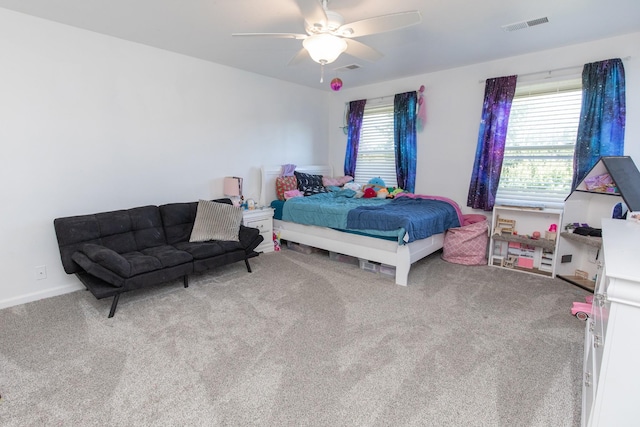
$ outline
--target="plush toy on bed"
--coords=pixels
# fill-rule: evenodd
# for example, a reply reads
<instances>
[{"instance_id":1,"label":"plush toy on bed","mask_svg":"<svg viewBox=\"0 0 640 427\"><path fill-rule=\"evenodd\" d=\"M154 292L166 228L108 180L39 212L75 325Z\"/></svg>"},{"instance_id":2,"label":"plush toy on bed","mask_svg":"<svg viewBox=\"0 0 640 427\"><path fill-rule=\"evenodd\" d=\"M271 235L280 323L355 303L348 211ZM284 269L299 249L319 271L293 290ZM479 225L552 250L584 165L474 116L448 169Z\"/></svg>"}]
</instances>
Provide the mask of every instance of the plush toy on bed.
<instances>
[{"instance_id":1,"label":"plush toy on bed","mask_svg":"<svg viewBox=\"0 0 640 427\"><path fill-rule=\"evenodd\" d=\"M389 196L392 198L396 198L394 197L397 196L397 195L405 192L404 190L400 188L397 188L392 191L391 191Z\"/></svg>"},{"instance_id":2,"label":"plush toy on bed","mask_svg":"<svg viewBox=\"0 0 640 427\"><path fill-rule=\"evenodd\" d=\"M361 185L352 181L344 185L344 186L341 188L355 191L354 199L355 198L359 198L363 197L364 193Z\"/></svg>"},{"instance_id":3,"label":"plush toy on bed","mask_svg":"<svg viewBox=\"0 0 640 427\"><path fill-rule=\"evenodd\" d=\"M365 189L364 190L362 198L375 198L377 195L376 191L373 188L369 187Z\"/></svg>"},{"instance_id":4,"label":"plush toy on bed","mask_svg":"<svg viewBox=\"0 0 640 427\"><path fill-rule=\"evenodd\" d=\"M363 186L363 190L365 190L368 188L372 188L376 193L380 190L384 188L386 189L386 187L384 181L379 177L374 177L376 178L371 178L367 184Z\"/></svg>"},{"instance_id":5,"label":"plush toy on bed","mask_svg":"<svg viewBox=\"0 0 640 427\"><path fill-rule=\"evenodd\" d=\"M361 189L361 185L354 182L350 182L343 185L343 189L349 189L355 191L360 191Z\"/></svg>"}]
</instances>

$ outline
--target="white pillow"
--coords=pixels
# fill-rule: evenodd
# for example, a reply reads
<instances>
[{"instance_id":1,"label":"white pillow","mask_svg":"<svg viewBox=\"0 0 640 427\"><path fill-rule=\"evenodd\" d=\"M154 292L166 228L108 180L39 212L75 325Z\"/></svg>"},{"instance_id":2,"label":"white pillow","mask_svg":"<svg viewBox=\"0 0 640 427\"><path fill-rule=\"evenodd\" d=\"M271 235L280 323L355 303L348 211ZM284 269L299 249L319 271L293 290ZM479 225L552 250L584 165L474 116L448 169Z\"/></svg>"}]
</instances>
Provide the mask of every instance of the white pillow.
<instances>
[{"instance_id":1,"label":"white pillow","mask_svg":"<svg viewBox=\"0 0 640 427\"><path fill-rule=\"evenodd\" d=\"M242 213L241 209L228 204L204 200L199 200L196 216L189 242L201 242L213 240L228 241L239 241L239 230L242 219Z\"/></svg>"}]
</instances>

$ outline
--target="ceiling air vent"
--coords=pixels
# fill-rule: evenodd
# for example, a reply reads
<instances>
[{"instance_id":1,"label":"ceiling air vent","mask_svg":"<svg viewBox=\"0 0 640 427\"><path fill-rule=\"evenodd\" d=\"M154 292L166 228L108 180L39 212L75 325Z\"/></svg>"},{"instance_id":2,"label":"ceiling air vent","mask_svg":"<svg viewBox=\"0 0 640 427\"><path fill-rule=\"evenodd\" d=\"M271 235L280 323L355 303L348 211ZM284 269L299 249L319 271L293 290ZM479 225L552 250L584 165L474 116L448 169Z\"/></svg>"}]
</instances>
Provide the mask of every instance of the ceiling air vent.
<instances>
[{"instance_id":1,"label":"ceiling air vent","mask_svg":"<svg viewBox=\"0 0 640 427\"><path fill-rule=\"evenodd\" d=\"M361 68L361 66L357 64L350 64L352 65L348 65L334 69L336 71L346 71L355 70Z\"/></svg>"},{"instance_id":2,"label":"ceiling air vent","mask_svg":"<svg viewBox=\"0 0 640 427\"><path fill-rule=\"evenodd\" d=\"M534 20L523 21L511 24L505 25L501 27L504 31L510 32L523 29L542 24L549 22L547 17L541 17L543 18L532 19Z\"/></svg>"}]
</instances>

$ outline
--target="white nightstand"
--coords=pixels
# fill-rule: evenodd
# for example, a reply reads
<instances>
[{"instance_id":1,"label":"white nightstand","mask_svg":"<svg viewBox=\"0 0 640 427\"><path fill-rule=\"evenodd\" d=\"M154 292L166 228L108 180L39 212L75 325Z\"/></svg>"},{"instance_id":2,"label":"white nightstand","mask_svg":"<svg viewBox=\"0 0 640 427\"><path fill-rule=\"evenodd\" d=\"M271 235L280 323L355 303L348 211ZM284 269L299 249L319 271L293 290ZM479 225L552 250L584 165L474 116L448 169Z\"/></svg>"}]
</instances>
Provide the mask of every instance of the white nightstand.
<instances>
[{"instance_id":1,"label":"white nightstand","mask_svg":"<svg viewBox=\"0 0 640 427\"><path fill-rule=\"evenodd\" d=\"M256 248L257 252L274 252L273 237L273 222L272 220L274 212L273 208L267 207L263 207L252 210L243 210L243 225L259 229L264 239L262 243Z\"/></svg>"}]
</instances>

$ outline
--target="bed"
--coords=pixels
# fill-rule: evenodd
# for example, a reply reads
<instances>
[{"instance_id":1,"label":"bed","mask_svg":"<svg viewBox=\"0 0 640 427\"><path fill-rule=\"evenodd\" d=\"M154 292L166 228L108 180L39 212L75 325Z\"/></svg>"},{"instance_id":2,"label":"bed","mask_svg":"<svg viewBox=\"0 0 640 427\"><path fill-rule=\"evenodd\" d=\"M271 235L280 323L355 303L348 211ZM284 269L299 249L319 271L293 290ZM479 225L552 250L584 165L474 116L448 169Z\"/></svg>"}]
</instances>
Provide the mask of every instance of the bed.
<instances>
[{"instance_id":1,"label":"bed","mask_svg":"<svg viewBox=\"0 0 640 427\"><path fill-rule=\"evenodd\" d=\"M281 239L367 260L381 263L395 267L395 284L406 286L408 282L408 275L412 264L442 248L444 243L444 232L404 244L399 244L397 240L393 240L365 235L346 232L331 228L312 225L308 225L274 219L274 231L279 232ZM281 174L281 165L275 166L262 166L261 171L261 191L260 204L265 206L277 199L275 187L276 178ZM331 166L319 165L297 166L296 171L310 174L334 177Z\"/></svg>"}]
</instances>

